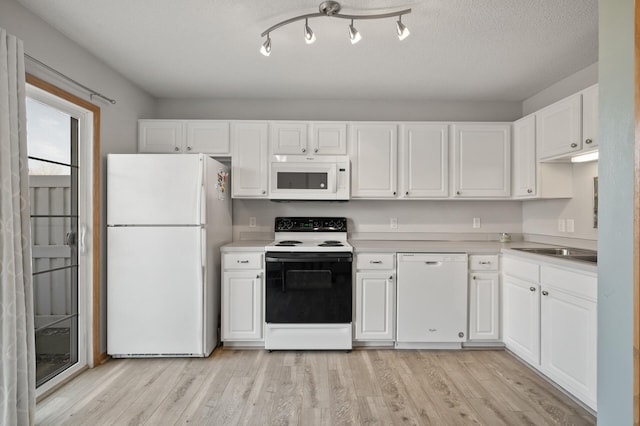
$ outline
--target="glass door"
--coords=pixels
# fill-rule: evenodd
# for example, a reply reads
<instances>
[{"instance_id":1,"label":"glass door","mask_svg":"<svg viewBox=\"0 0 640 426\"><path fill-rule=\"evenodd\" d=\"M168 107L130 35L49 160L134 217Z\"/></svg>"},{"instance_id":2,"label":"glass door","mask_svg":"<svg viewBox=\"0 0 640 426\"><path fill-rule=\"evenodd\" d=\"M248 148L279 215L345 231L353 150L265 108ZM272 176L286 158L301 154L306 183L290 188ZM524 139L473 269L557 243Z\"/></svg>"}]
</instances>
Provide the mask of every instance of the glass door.
<instances>
[{"instance_id":1,"label":"glass door","mask_svg":"<svg viewBox=\"0 0 640 426\"><path fill-rule=\"evenodd\" d=\"M79 288L78 284L79 262L79 243L84 236L79 234L78 195L78 178L79 174L78 149L79 121L68 113L38 100L27 98L27 132L30 184L35 328L36 356L36 386L40 386L78 362L79 358Z\"/></svg>"}]
</instances>

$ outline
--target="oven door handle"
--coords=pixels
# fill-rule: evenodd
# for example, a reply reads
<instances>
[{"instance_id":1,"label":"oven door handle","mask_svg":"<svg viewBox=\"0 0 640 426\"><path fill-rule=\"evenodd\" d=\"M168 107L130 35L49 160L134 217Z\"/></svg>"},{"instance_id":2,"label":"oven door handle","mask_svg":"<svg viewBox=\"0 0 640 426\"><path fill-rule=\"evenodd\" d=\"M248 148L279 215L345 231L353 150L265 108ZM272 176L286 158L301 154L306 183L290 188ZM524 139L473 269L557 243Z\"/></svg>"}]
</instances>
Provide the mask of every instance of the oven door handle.
<instances>
[{"instance_id":1,"label":"oven door handle","mask_svg":"<svg viewBox=\"0 0 640 426\"><path fill-rule=\"evenodd\" d=\"M265 255L265 261L268 263L272 262L287 263L314 262L322 262L337 263L352 262L352 253L347 253L344 255L337 255L333 254L329 255L319 255L316 253L296 253L296 255L287 254L286 256L278 255L274 256L269 254Z\"/></svg>"}]
</instances>

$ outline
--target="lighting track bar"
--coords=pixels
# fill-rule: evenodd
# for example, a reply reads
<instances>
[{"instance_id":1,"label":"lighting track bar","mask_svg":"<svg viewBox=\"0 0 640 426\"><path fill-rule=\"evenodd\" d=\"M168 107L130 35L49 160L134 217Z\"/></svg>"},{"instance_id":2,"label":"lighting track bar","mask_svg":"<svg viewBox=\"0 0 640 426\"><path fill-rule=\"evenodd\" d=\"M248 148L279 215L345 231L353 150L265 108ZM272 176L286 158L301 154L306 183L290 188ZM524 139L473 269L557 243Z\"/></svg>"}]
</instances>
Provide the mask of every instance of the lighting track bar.
<instances>
[{"instance_id":1,"label":"lighting track bar","mask_svg":"<svg viewBox=\"0 0 640 426\"><path fill-rule=\"evenodd\" d=\"M350 20L349 31L350 37L353 44L357 43L361 38L358 32L352 23L357 20L365 20L380 19L398 17L396 24L397 31L399 39L403 40L409 35L409 31L402 22L402 16L411 13L412 9L410 8L397 11L379 14L356 15L352 14L340 14L341 5L335 1L324 1L319 6L319 12L305 14L293 17L278 23L270 27L261 33L261 37L267 37L260 50L263 55L269 56L271 51L271 42L270 33L275 30L286 25L299 21L305 21L304 29L305 39L308 45L315 41L315 36L308 23L309 18L324 17L337 18Z\"/></svg>"}]
</instances>

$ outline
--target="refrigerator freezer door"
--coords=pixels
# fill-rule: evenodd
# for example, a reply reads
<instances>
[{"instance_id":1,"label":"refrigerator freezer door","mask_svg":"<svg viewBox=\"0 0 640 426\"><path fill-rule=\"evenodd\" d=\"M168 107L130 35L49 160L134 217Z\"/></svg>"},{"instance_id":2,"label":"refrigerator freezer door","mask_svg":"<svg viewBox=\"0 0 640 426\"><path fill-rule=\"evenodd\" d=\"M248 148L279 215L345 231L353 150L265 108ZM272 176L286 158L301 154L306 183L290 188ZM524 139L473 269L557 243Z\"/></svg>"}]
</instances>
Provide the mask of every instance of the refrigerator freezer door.
<instances>
[{"instance_id":1,"label":"refrigerator freezer door","mask_svg":"<svg viewBox=\"0 0 640 426\"><path fill-rule=\"evenodd\" d=\"M203 271L201 263L201 227L108 227L107 342L107 352L113 356L152 355L175 355L205 356L203 345Z\"/></svg>"},{"instance_id":2,"label":"refrigerator freezer door","mask_svg":"<svg viewBox=\"0 0 640 426\"><path fill-rule=\"evenodd\" d=\"M107 160L107 225L202 225L203 175L203 164L204 156L196 154L110 154Z\"/></svg>"}]
</instances>

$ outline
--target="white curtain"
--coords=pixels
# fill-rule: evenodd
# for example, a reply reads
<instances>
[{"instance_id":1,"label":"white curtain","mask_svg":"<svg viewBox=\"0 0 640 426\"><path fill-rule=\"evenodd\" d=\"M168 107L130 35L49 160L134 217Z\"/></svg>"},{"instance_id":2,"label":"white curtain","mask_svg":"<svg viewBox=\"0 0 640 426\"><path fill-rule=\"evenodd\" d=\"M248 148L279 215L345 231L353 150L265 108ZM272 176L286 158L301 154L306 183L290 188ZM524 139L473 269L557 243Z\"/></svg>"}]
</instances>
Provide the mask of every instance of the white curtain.
<instances>
[{"instance_id":1,"label":"white curtain","mask_svg":"<svg viewBox=\"0 0 640 426\"><path fill-rule=\"evenodd\" d=\"M0 425L29 425L34 423L35 415L35 346L32 287L31 252L26 129L25 80L24 55L22 41L0 29L0 284Z\"/></svg>"}]
</instances>

